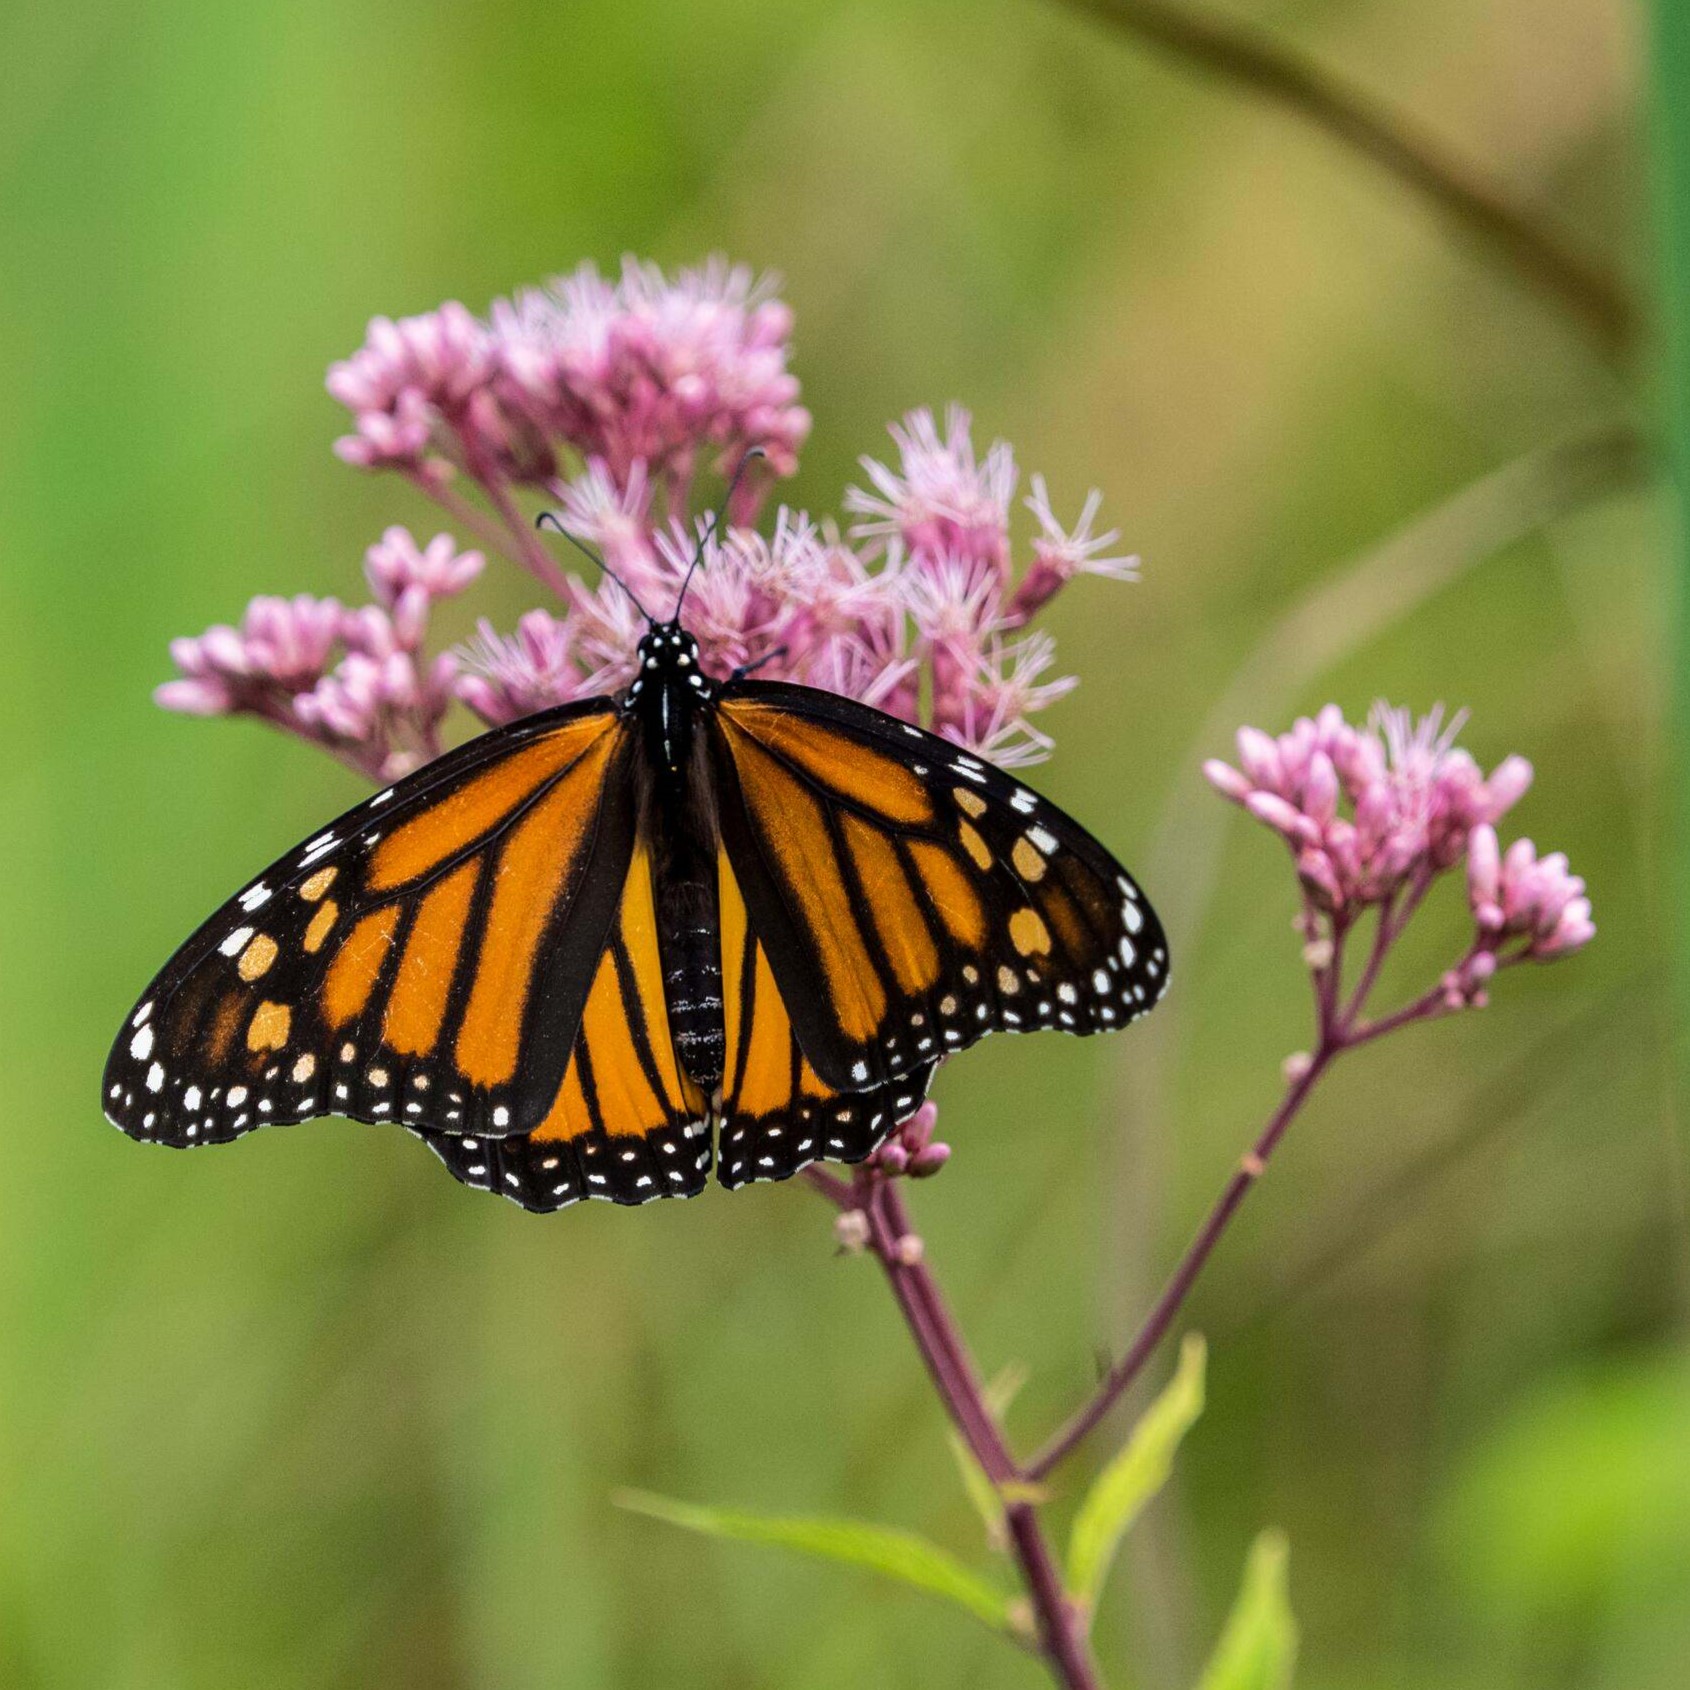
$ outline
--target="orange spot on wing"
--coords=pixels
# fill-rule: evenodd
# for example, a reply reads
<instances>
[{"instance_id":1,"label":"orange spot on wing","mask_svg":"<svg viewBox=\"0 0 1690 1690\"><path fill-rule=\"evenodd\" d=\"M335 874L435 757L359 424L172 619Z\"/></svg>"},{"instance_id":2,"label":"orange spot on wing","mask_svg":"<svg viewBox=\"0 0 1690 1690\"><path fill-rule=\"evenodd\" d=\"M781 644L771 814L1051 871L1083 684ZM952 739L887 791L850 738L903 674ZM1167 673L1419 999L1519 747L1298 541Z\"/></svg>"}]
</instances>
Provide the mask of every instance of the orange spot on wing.
<instances>
[{"instance_id":1,"label":"orange spot on wing","mask_svg":"<svg viewBox=\"0 0 1690 1690\"><path fill-rule=\"evenodd\" d=\"M397 905L390 905L365 916L352 929L329 968L324 981L322 998L323 1016L330 1026L339 1029L363 1011L387 955L400 913Z\"/></svg>"},{"instance_id":2,"label":"orange spot on wing","mask_svg":"<svg viewBox=\"0 0 1690 1690\"><path fill-rule=\"evenodd\" d=\"M337 877L339 871L337 867L331 866L318 870L299 886L298 894L303 901L314 902L324 895Z\"/></svg>"},{"instance_id":3,"label":"orange spot on wing","mask_svg":"<svg viewBox=\"0 0 1690 1690\"><path fill-rule=\"evenodd\" d=\"M1039 913L1028 906L1015 911L1009 919L1009 934L1016 949L1021 955L1048 954L1051 948L1051 935Z\"/></svg>"},{"instance_id":4,"label":"orange spot on wing","mask_svg":"<svg viewBox=\"0 0 1690 1690\"><path fill-rule=\"evenodd\" d=\"M254 1013L248 1028L246 1043L249 1050L256 1052L279 1049L286 1045L291 1031L291 1008L265 999Z\"/></svg>"},{"instance_id":5,"label":"orange spot on wing","mask_svg":"<svg viewBox=\"0 0 1690 1690\"><path fill-rule=\"evenodd\" d=\"M607 953L600 967L588 999L578 1043L588 1051L593 1086L603 1128L609 1136L639 1136L669 1121L669 1111L653 1090L640 1061L613 958Z\"/></svg>"},{"instance_id":6,"label":"orange spot on wing","mask_svg":"<svg viewBox=\"0 0 1690 1690\"><path fill-rule=\"evenodd\" d=\"M1096 949L1096 942L1088 929L1078 908L1065 891L1058 887L1053 887L1045 891L1042 900L1043 911L1048 923L1052 926L1063 949L1069 956L1084 957Z\"/></svg>"},{"instance_id":7,"label":"orange spot on wing","mask_svg":"<svg viewBox=\"0 0 1690 1690\"><path fill-rule=\"evenodd\" d=\"M743 738L750 738L802 768L805 773L833 792L894 822L908 826L928 824L933 818L932 802L921 780L895 758L865 746L839 730L798 718L776 705L736 702L720 706L720 717Z\"/></svg>"},{"instance_id":8,"label":"orange spot on wing","mask_svg":"<svg viewBox=\"0 0 1690 1690\"><path fill-rule=\"evenodd\" d=\"M329 899L315 911L303 937L303 949L308 953L315 953L320 949L338 916L339 908L335 900Z\"/></svg>"},{"instance_id":9,"label":"orange spot on wing","mask_svg":"<svg viewBox=\"0 0 1690 1690\"><path fill-rule=\"evenodd\" d=\"M643 844L635 850L621 907L620 931L623 944L631 963L638 1006L668 1108L675 1114L689 1110L688 1092L696 1093L681 1072L669 1028L649 854Z\"/></svg>"},{"instance_id":10,"label":"orange spot on wing","mask_svg":"<svg viewBox=\"0 0 1690 1690\"><path fill-rule=\"evenodd\" d=\"M592 1125L584 1074L589 1075L600 1124L609 1137L641 1136L686 1116L702 1116L706 1102L696 1086L681 1073L669 1033L649 855L642 843L634 853L620 908L618 932L632 966L635 1002L628 1002L614 956L607 947L595 975L568 1068L548 1116L533 1136L548 1139L576 1137ZM657 1074L656 1090L642 1060L634 1025L636 1015L641 1022Z\"/></svg>"},{"instance_id":11,"label":"orange spot on wing","mask_svg":"<svg viewBox=\"0 0 1690 1690\"><path fill-rule=\"evenodd\" d=\"M993 859L989 848L980 834L969 822L964 821L958 824L959 836L969 855L982 872L990 869Z\"/></svg>"},{"instance_id":12,"label":"orange spot on wing","mask_svg":"<svg viewBox=\"0 0 1690 1690\"><path fill-rule=\"evenodd\" d=\"M389 890L413 880L473 844L510 815L544 783L587 755L610 730L614 717L593 716L566 725L501 760L386 835L370 858L368 886L373 891Z\"/></svg>"},{"instance_id":13,"label":"orange spot on wing","mask_svg":"<svg viewBox=\"0 0 1690 1690\"><path fill-rule=\"evenodd\" d=\"M256 934L241 953L237 965L237 972L242 980L250 983L262 976L274 963L279 953L279 949L274 939L265 934Z\"/></svg>"},{"instance_id":14,"label":"orange spot on wing","mask_svg":"<svg viewBox=\"0 0 1690 1690\"><path fill-rule=\"evenodd\" d=\"M1016 840L1012 850L1012 862L1017 873L1026 881L1038 882L1046 873L1046 860L1024 836Z\"/></svg>"},{"instance_id":15,"label":"orange spot on wing","mask_svg":"<svg viewBox=\"0 0 1690 1690\"><path fill-rule=\"evenodd\" d=\"M801 1058L800 1067L800 1090L802 1096L812 1099L830 1099L840 1095L837 1091L822 1081L811 1066L807 1058Z\"/></svg>"},{"instance_id":16,"label":"orange spot on wing","mask_svg":"<svg viewBox=\"0 0 1690 1690\"><path fill-rule=\"evenodd\" d=\"M577 865L578 853L596 811L612 741L598 724L598 737L577 759L570 771L528 812L503 843L496 862L496 884L478 956L475 979L455 1047L457 1062L470 1081L487 1087L507 1082L515 1072L524 1010L539 942L555 907Z\"/></svg>"},{"instance_id":17,"label":"orange spot on wing","mask_svg":"<svg viewBox=\"0 0 1690 1690\"><path fill-rule=\"evenodd\" d=\"M471 860L433 887L422 901L408 937L385 1015L383 1034L386 1043L401 1054L423 1055L432 1049L438 1038L463 938L465 924L478 873L478 862Z\"/></svg>"}]
</instances>

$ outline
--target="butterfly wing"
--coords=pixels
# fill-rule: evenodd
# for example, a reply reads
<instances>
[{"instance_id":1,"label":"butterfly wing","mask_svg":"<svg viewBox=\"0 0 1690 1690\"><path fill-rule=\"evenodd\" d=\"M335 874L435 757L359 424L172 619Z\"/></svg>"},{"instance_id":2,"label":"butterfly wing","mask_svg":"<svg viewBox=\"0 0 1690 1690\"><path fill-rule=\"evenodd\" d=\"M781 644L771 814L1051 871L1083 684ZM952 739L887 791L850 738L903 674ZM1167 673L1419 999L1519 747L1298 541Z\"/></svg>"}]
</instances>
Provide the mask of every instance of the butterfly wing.
<instances>
[{"instance_id":1,"label":"butterfly wing","mask_svg":"<svg viewBox=\"0 0 1690 1690\"><path fill-rule=\"evenodd\" d=\"M744 681L727 688L713 718L712 747L723 846L799 1046L821 1082L843 1090L879 1088L995 1031L1055 1028L1082 1034L1123 1026L1152 1007L1167 984L1167 946L1160 924L1133 880L1102 845L1048 801L957 746L848 699L788 684Z\"/></svg>"},{"instance_id":2,"label":"butterfly wing","mask_svg":"<svg viewBox=\"0 0 1690 1690\"><path fill-rule=\"evenodd\" d=\"M465 1183L499 1192L531 1210L547 1213L589 1196L634 1205L657 1198L695 1196L707 1182L711 1161L708 1100L679 1066L671 1036L662 977L650 849L642 837L627 868L616 919L593 977L568 1063L545 1118L531 1133L503 1138L484 1138L432 1131L421 1134L453 1174Z\"/></svg>"},{"instance_id":3,"label":"butterfly wing","mask_svg":"<svg viewBox=\"0 0 1690 1690\"><path fill-rule=\"evenodd\" d=\"M258 1126L333 1113L479 1139L538 1130L553 1112L635 852L636 795L630 762L636 742L611 704L599 699L539 715L471 742L352 811L269 869L200 928L151 984L114 1045L102 1083L106 1114L131 1137L179 1146L227 1140Z\"/></svg>"},{"instance_id":4,"label":"butterfly wing","mask_svg":"<svg viewBox=\"0 0 1690 1690\"><path fill-rule=\"evenodd\" d=\"M725 1052L719 1134L719 1178L729 1189L754 1181L786 1179L816 1159L852 1163L863 1160L919 1105L932 1076L931 1062L883 1085L846 1091L827 1085L804 1055L761 939L748 920L746 906L726 852L719 857L718 895L724 1002Z\"/></svg>"}]
</instances>

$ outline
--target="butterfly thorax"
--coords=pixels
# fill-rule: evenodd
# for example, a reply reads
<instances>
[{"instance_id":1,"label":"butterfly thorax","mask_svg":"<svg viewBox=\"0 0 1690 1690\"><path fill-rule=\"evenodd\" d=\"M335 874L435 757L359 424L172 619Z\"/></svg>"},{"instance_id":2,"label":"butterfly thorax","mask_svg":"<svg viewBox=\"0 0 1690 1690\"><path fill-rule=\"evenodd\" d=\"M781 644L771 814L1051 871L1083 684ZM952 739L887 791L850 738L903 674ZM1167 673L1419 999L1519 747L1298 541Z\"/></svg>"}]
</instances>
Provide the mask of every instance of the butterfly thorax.
<instances>
[{"instance_id":1,"label":"butterfly thorax","mask_svg":"<svg viewBox=\"0 0 1690 1690\"><path fill-rule=\"evenodd\" d=\"M722 1078L725 1045L717 886L718 833L707 774L699 765L706 749L694 730L699 711L713 705L718 688L701 670L696 641L675 623L653 627L639 646L640 670L626 693L624 709L637 719L643 738L643 764L647 777L644 830L652 851L653 886L667 1013L677 1055L692 1078L708 1093Z\"/></svg>"},{"instance_id":2,"label":"butterfly thorax","mask_svg":"<svg viewBox=\"0 0 1690 1690\"><path fill-rule=\"evenodd\" d=\"M698 710L714 701L718 687L701 669L697 643L677 622L653 626L638 646L639 671L627 691L624 708L638 719L644 734L648 768L656 775L660 788L666 784L684 785L690 765L694 721Z\"/></svg>"}]
</instances>

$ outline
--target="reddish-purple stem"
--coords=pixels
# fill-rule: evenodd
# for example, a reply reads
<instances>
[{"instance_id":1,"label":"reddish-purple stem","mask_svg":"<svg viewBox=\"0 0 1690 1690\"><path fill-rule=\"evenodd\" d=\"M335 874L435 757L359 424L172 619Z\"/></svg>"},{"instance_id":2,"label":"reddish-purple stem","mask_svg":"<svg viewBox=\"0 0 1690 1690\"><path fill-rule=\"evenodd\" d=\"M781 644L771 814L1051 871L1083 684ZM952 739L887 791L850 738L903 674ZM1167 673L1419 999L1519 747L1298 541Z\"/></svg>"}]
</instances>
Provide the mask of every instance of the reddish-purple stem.
<instances>
[{"instance_id":1,"label":"reddish-purple stem","mask_svg":"<svg viewBox=\"0 0 1690 1690\"><path fill-rule=\"evenodd\" d=\"M470 431L459 431L459 440L470 472L493 506L521 562L540 583L562 597L567 589L564 574L539 540L532 526L524 517L512 499L496 467L485 461Z\"/></svg>"},{"instance_id":2,"label":"reddish-purple stem","mask_svg":"<svg viewBox=\"0 0 1690 1690\"><path fill-rule=\"evenodd\" d=\"M1048 1475L1099 1423L1133 1383L1173 1323L1192 1286L1247 1194L1260 1178L1271 1155L1314 1086L1342 1047L1328 1039L1318 1045L1306 1068L1291 1084L1250 1151L1245 1154L1125 1353L1110 1370L1094 1395L1024 1467L1027 1478L1036 1481Z\"/></svg>"},{"instance_id":3,"label":"reddish-purple stem","mask_svg":"<svg viewBox=\"0 0 1690 1690\"><path fill-rule=\"evenodd\" d=\"M815 1167L807 1171L808 1181L841 1211L860 1216L868 1248L879 1262L950 1418L980 1467L1002 1495L1008 1540L1030 1599L1040 1651L1058 1682L1070 1690L1099 1690L1098 1672L1090 1654L1086 1624L1065 1592L1030 1489L1051 1474L1113 1409L1169 1333L1199 1275L1292 1123L1328 1068L1346 1051L1419 1020L1436 1018L1452 1008L1443 982L1403 1007L1370 1023L1360 1019L1383 964L1427 888L1424 879L1379 912L1377 929L1355 985L1346 997L1343 989L1344 951L1352 922L1308 910L1303 929L1318 939L1324 921L1330 953L1311 964L1317 1035L1314 1051L1288 1065L1286 1091L1247 1153L1243 1156L1128 1347L1092 1396L1030 1461L1017 1462L987 1401L977 1371L907 1216L897 1182L869 1163L849 1182ZM1517 955L1497 958L1500 967L1521 959Z\"/></svg>"},{"instance_id":4,"label":"reddish-purple stem","mask_svg":"<svg viewBox=\"0 0 1690 1690\"><path fill-rule=\"evenodd\" d=\"M894 1183L874 1169L863 1169L853 1186L817 1168L806 1171L809 1182L839 1208L861 1214L868 1226L868 1246L885 1273L910 1332L951 1419L982 1471L998 1488L1014 1485L1022 1476L987 1401L980 1379L955 1321L925 1260L921 1239L911 1231L902 1199ZM1033 1501L1012 1493L1003 1498L1008 1543L1026 1587L1041 1653L1064 1690L1102 1690L1087 1642L1085 1624L1063 1590L1060 1573Z\"/></svg>"}]
</instances>

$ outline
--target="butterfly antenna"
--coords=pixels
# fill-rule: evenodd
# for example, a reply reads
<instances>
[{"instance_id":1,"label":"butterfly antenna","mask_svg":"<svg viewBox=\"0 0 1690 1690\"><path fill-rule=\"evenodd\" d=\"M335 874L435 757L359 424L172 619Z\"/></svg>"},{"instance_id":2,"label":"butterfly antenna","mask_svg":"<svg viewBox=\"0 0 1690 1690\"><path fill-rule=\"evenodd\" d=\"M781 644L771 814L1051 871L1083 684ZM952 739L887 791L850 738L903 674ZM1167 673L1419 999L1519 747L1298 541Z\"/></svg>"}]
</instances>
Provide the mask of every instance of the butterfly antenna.
<instances>
[{"instance_id":1,"label":"butterfly antenna","mask_svg":"<svg viewBox=\"0 0 1690 1690\"><path fill-rule=\"evenodd\" d=\"M611 568L601 554L597 552L564 527L554 512L544 511L536 519L536 527L543 530L549 525L597 566L604 575L620 587L649 625L655 626L655 620L626 583Z\"/></svg>"},{"instance_id":2,"label":"butterfly antenna","mask_svg":"<svg viewBox=\"0 0 1690 1690\"><path fill-rule=\"evenodd\" d=\"M767 455L763 447L753 447L745 452L734 471L719 509L711 514L701 534L676 603L674 620L678 621L693 576L703 557L706 545L721 529L726 520L735 494L752 459L764 459Z\"/></svg>"}]
</instances>

